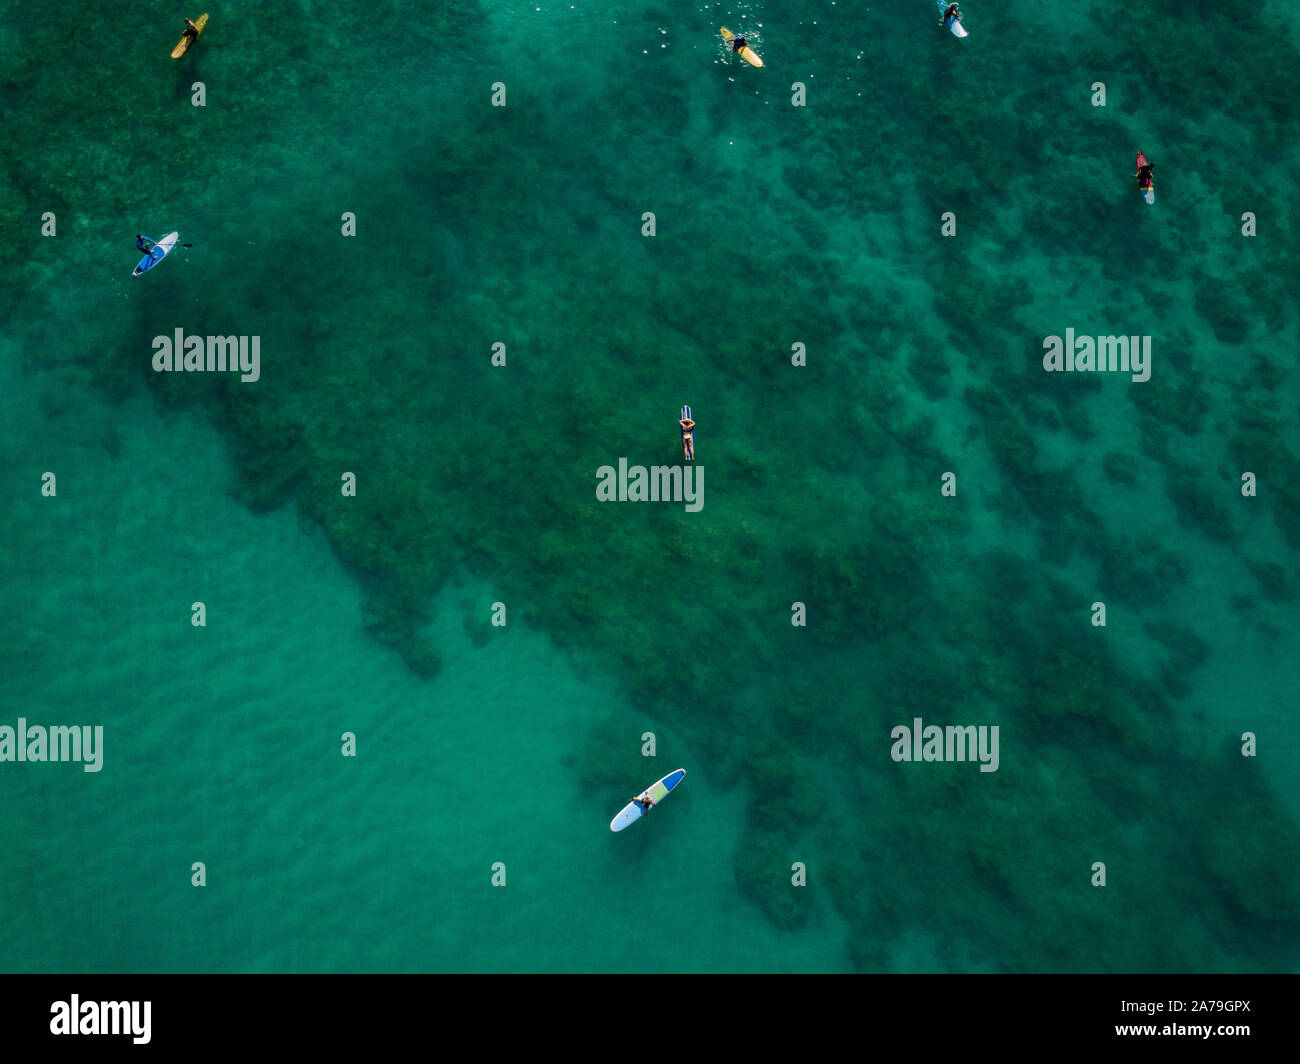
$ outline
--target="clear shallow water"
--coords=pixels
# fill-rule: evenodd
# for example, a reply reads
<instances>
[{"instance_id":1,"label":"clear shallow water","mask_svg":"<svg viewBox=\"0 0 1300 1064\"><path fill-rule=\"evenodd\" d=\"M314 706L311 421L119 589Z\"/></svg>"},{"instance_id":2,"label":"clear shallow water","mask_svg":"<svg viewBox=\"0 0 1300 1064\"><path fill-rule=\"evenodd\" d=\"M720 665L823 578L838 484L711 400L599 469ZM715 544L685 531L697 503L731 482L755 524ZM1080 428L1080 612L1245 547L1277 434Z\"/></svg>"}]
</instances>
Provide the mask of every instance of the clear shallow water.
<instances>
[{"instance_id":1,"label":"clear shallow water","mask_svg":"<svg viewBox=\"0 0 1300 1064\"><path fill-rule=\"evenodd\" d=\"M322 539L286 510L255 518L221 491L230 474L215 433L179 419L166 423L134 400L118 410L129 420L116 459L91 446L69 456L86 488L63 516L65 535L17 540L32 573L60 573L57 590L40 581L10 584L12 601L27 596L7 649L24 667L9 673L6 702L32 720L97 720L106 726L105 768L93 775L71 765L10 765L5 807L21 811L7 832L6 903L29 915L23 949L6 951L5 966L18 969L494 970L551 967L561 970L662 966L810 969L843 965L835 921L797 944L728 906L729 853L739 833L740 795L724 795L700 767L653 851L634 836L612 840L606 823L624 797L620 789L585 796L561 763L592 724L626 716L637 729L662 727L628 708L607 676L577 671L544 637L522 628L475 649L463 622L487 614L491 588L467 581L447 588L431 636L445 656L437 681L419 680L359 629L360 597ZM206 632L188 627L189 603L205 600L212 618ZM336 754L345 729L359 734L359 757L344 763ZM187 884L191 860L207 862L210 886L199 892ZM508 885L498 899L489 882L493 861L506 862ZM665 757L685 753L665 735ZM157 453L164 437L179 462Z\"/></svg>"},{"instance_id":2,"label":"clear shallow water","mask_svg":"<svg viewBox=\"0 0 1300 1064\"><path fill-rule=\"evenodd\" d=\"M8 151L0 191L4 323L4 718L106 724L106 769L0 764L3 908L24 915L0 959L11 970L1046 970L1294 968L1298 731L1294 722L1296 469L1294 153L1292 42L1254 6L1224 5L1190 42L1163 14L1094 3L1054 37L1035 5L968 11L969 41L951 41L928 11L815 9L478 6L440 17L399 4L223 7L185 62L165 59L179 32L142 11L112 16L42 3L1 16ZM614 460L675 461L680 403L693 404L708 487L703 512L594 504L594 469ZM262 379L254 386L150 373L151 338L175 329L262 337ZM1065 330L1153 336L1153 380L1042 374L1041 339ZM934 723L1000 723L1001 769L890 762L889 728L919 715ZM680 763L689 781L647 829L614 839L605 824L633 790ZM177 229L195 247L133 281L133 233ZM713 33L761 22L762 73L727 62ZM1142 207L1127 174L1137 145L1157 163L1158 207ZM645 729L662 739L653 770L637 754ZM505 633L483 621L496 598L512 609ZM938 474L959 472L958 501L938 499ZM1243 730L1262 737L1256 762L1234 753ZM1239 498L1240 470L1260 473L1260 498ZM792 860L810 867L799 902L787 884ZM360 758L338 758L341 731L358 731ZM1086 623L1096 599L1111 607L1104 635ZM810 628L789 628L793 600L809 602ZM1107 860L1111 886L1087 886L1092 861ZM340 471L358 473L358 499L338 497ZM59 499L38 496L43 471L59 471ZM189 887L190 861L208 861L209 887ZM186 624L193 600L209 603L207 630ZM1259 213L1260 237L1238 236L1242 210ZM509 369L485 367L493 342L507 343ZM936 236L941 211L957 212L958 237ZM56 212L59 237L36 239L44 210ZM1108 82L1110 106L1087 105L1094 80ZM509 887L487 885L494 860L507 862ZM357 212L358 238L339 236L341 212ZM788 368L793 342L807 344L809 367ZM791 81L806 84L808 107L789 107ZM507 108L487 106L493 82L507 84Z\"/></svg>"}]
</instances>

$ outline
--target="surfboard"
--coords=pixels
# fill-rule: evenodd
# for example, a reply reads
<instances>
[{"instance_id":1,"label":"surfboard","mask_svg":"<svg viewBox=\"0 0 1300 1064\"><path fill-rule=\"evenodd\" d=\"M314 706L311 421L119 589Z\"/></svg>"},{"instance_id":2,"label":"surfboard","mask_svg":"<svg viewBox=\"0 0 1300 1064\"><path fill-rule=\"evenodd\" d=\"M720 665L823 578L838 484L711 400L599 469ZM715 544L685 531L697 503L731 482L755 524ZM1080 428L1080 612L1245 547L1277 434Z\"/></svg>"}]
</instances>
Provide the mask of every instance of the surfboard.
<instances>
[{"instance_id":1,"label":"surfboard","mask_svg":"<svg viewBox=\"0 0 1300 1064\"><path fill-rule=\"evenodd\" d=\"M178 240L178 232L173 232L168 234L154 245L149 254L145 255L134 269L132 275L137 277L150 270L162 261L176 245Z\"/></svg>"},{"instance_id":2,"label":"surfboard","mask_svg":"<svg viewBox=\"0 0 1300 1064\"><path fill-rule=\"evenodd\" d=\"M760 69L763 65L762 59L746 44L741 48L737 54L743 59L751 65ZM729 43L737 36L725 27L721 27L721 34L724 40Z\"/></svg>"},{"instance_id":3,"label":"surfboard","mask_svg":"<svg viewBox=\"0 0 1300 1064\"><path fill-rule=\"evenodd\" d=\"M1139 185L1139 191L1145 202L1149 205L1154 204L1155 198L1153 178L1151 182L1144 187ZM1138 151L1136 158L1136 167L1139 171L1143 165L1147 165L1148 161L1143 152Z\"/></svg>"},{"instance_id":4,"label":"surfboard","mask_svg":"<svg viewBox=\"0 0 1300 1064\"><path fill-rule=\"evenodd\" d=\"M676 788L685 776L685 769L677 769L667 775L642 792L638 797L643 798L648 795L655 805L651 808L657 808L672 790ZM646 815L644 808L634 800L624 807L610 822L610 831L619 832Z\"/></svg>"},{"instance_id":5,"label":"surfboard","mask_svg":"<svg viewBox=\"0 0 1300 1064\"><path fill-rule=\"evenodd\" d=\"M178 59L186 53L196 38L191 38L184 35L170 53L172 59ZM209 17L208 13L203 13L195 21L195 25L200 35L205 27Z\"/></svg>"},{"instance_id":6,"label":"surfboard","mask_svg":"<svg viewBox=\"0 0 1300 1064\"><path fill-rule=\"evenodd\" d=\"M968 32L959 20L955 17L949 17L943 20L955 37L962 38L968 37ZM949 5L950 0L938 0L938 6L942 16L947 9Z\"/></svg>"}]
</instances>

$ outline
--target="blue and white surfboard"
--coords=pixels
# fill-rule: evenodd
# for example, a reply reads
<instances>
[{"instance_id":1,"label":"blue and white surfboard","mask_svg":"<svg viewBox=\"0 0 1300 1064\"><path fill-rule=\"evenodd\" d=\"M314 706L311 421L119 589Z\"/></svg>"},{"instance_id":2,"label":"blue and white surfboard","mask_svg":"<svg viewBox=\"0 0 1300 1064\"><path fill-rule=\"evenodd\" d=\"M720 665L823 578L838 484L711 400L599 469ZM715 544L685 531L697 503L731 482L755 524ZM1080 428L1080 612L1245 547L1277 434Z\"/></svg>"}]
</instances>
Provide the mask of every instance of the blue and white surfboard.
<instances>
[{"instance_id":1,"label":"blue and white surfboard","mask_svg":"<svg viewBox=\"0 0 1300 1064\"><path fill-rule=\"evenodd\" d=\"M677 769L665 776L641 793L637 798L644 799L648 796L654 804L650 808L656 808L682 780L686 774L684 769ZM619 832L646 815L646 810L634 799L626 805L611 821L610 828L612 832Z\"/></svg>"},{"instance_id":2,"label":"blue and white surfboard","mask_svg":"<svg viewBox=\"0 0 1300 1064\"><path fill-rule=\"evenodd\" d=\"M958 19L952 15L943 20L955 37L964 38L968 36L966 29ZM949 0L938 0L938 6L942 16L946 12L949 5Z\"/></svg>"},{"instance_id":3,"label":"blue and white surfboard","mask_svg":"<svg viewBox=\"0 0 1300 1064\"><path fill-rule=\"evenodd\" d=\"M168 234L154 245L150 252L144 256L134 269L132 275L137 277L150 270L160 263L176 246L179 236L178 232L173 232Z\"/></svg>"}]
</instances>

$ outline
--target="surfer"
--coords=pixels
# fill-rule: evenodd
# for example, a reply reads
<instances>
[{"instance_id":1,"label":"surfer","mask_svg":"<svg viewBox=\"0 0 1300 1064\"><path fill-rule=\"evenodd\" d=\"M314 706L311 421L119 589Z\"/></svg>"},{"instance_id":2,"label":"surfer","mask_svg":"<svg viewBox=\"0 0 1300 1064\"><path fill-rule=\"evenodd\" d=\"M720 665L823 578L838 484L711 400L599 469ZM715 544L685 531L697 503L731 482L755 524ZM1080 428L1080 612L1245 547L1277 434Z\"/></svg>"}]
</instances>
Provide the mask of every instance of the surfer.
<instances>
[{"instance_id":1,"label":"surfer","mask_svg":"<svg viewBox=\"0 0 1300 1064\"><path fill-rule=\"evenodd\" d=\"M955 18L958 22L962 20L961 14L959 10L959 4L955 2L949 4L941 16L941 20L946 26L949 18Z\"/></svg>"},{"instance_id":2,"label":"surfer","mask_svg":"<svg viewBox=\"0 0 1300 1064\"><path fill-rule=\"evenodd\" d=\"M688 416L688 412L684 410L684 416L679 419L686 462L694 460L694 453L693 430L695 426L694 420Z\"/></svg>"},{"instance_id":3,"label":"surfer","mask_svg":"<svg viewBox=\"0 0 1300 1064\"><path fill-rule=\"evenodd\" d=\"M187 38L192 42L197 40L200 32L196 24L186 17L184 20L186 27L184 31L182 40Z\"/></svg>"},{"instance_id":4,"label":"surfer","mask_svg":"<svg viewBox=\"0 0 1300 1064\"><path fill-rule=\"evenodd\" d=\"M137 233L137 249L147 254L151 253L153 249L153 242Z\"/></svg>"},{"instance_id":5,"label":"surfer","mask_svg":"<svg viewBox=\"0 0 1300 1064\"><path fill-rule=\"evenodd\" d=\"M1138 178L1139 188L1144 189L1152 186L1153 182L1152 175L1153 165L1148 162L1144 165L1140 166L1134 176Z\"/></svg>"},{"instance_id":6,"label":"surfer","mask_svg":"<svg viewBox=\"0 0 1300 1064\"><path fill-rule=\"evenodd\" d=\"M643 795L635 798L632 801L641 806L643 815L648 814L654 805L653 799L647 793Z\"/></svg>"},{"instance_id":7,"label":"surfer","mask_svg":"<svg viewBox=\"0 0 1300 1064\"><path fill-rule=\"evenodd\" d=\"M747 39L742 35L737 35L732 38L730 42L734 52L738 54L747 46Z\"/></svg>"}]
</instances>

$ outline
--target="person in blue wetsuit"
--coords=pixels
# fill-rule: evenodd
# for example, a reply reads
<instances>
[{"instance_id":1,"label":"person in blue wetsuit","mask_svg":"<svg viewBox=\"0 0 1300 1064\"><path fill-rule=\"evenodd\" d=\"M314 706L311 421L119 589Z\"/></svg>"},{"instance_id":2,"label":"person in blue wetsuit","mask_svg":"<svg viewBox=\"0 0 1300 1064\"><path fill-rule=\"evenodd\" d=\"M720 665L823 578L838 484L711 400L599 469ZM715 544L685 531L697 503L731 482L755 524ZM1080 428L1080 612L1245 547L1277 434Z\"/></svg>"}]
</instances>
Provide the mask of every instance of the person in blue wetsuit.
<instances>
[{"instance_id":1,"label":"person in blue wetsuit","mask_svg":"<svg viewBox=\"0 0 1300 1064\"><path fill-rule=\"evenodd\" d=\"M141 235L137 233L137 249L147 254L151 254L153 247L153 243L145 238Z\"/></svg>"},{"instance_id":2,"label":"person in blue wetsuit","mask_svg":"<svg viewBox=\"0 0 1300 1064\"><path fill-rule=\"evenodd\" d=\"M949 4L942 16L943 23L947 26L949 17L961 22L961 14L959 10L959 4L954 2Z\"/></svg>"}]
</instances>

